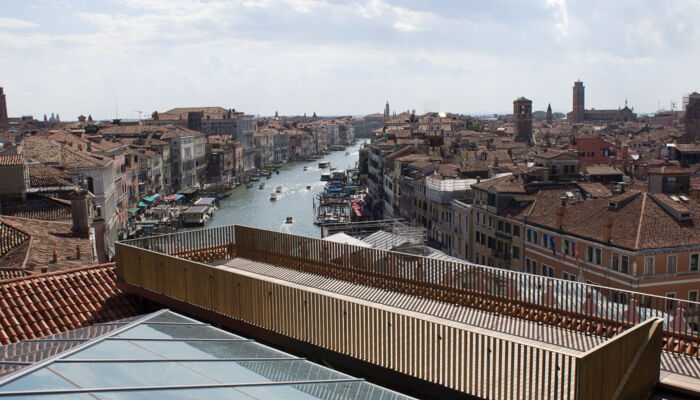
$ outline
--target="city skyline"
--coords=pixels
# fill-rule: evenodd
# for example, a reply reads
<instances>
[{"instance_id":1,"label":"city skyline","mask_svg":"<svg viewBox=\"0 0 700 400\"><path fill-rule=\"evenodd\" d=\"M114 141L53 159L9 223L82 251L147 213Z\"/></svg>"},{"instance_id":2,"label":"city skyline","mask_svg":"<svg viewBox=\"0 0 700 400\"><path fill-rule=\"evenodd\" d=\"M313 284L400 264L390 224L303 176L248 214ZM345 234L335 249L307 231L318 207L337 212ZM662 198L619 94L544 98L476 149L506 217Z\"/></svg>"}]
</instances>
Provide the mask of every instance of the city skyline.
<instances>
[{"instance_id":1,"label":"city skyline","mask_svg":"<svg viewBox=\"0 0 700 400\"><path fill-rule=\"evenodd\" d=\"M440 103L439 110L469 114L508 113L513 99L523 95L533 101L533 110L545 110L550 102L555 112L571 111L571 84L579 77L587 86L586 107L599 109L623 107L626 100L641 114L669 108L672 100L680 106L681 97L700 86L691 72L699 64L700 58L688 50L700 45L700 32L692 23L692 15L698 15L699 5L690 1L667 4L618 2L599 7L590 3L548 0L526 5L514 1L483 4L369 1L345 2L307 0L269 1L107 1L103 2L41 0L24 2L10 1L0 5L0 49L9 56L0 61L0 86L5 88L10 116L30 114L38 118L55 111L65 120L74 120L79 114L91 114L95 119L134 118L180 106L224 106L259 115L312 115L363 115L380 111L388 98L392 110L425 112L425 102Z\"/></svg>"}]
</instances>

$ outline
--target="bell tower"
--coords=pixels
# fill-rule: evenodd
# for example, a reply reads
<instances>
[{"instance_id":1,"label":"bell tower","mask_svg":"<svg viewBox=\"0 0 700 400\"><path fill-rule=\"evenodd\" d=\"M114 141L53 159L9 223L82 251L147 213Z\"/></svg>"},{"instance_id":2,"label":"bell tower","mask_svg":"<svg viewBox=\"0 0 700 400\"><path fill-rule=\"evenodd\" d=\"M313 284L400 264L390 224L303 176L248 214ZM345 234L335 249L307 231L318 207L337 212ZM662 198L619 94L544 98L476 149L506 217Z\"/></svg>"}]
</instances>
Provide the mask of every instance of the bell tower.
<instances>
[{"instance_id":1,"label":"bell tower","mask_svg":"<svg viewBox=\"0 0 700 400\"><path fill-rule=\"evenodd\" d=\"M578 122L584 122L585 118L585 88L582 81L578 80L574 82L573 91L573 106L571 115L572 119L571 122L577 123Z\"/></svg>"},{"instance_id":2,"label":"bell tower","mask_svg":"<svg viewBox=\"0 0 700 400\"><path fill-rule=\"evenodd\" d=\"M3 87L0 87L0 131L4 131L9 130L9 118L7 110L6 97L3 91Z\"/></svg>"},{"instance_id":3,"label":"bell tower","mask_svg":"<svg viewBox=\"0 0 700 400\"><path fill-rule=\"evenodd\" d=\"M514 138L516 142L525 142L529 144L532 132L532 101L524 97L520 97L513 102L514 132Z\"/></svg>"}]
</instances>

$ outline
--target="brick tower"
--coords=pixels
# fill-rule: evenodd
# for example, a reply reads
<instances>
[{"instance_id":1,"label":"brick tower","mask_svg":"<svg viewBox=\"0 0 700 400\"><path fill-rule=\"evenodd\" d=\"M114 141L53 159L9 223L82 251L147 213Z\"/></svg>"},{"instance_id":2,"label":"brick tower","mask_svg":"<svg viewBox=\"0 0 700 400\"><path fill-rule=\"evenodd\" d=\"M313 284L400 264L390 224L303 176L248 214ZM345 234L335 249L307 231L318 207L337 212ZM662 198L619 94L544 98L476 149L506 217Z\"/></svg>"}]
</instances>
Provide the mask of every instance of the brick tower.
<instances>
[{"instance_id":1,"label":"brick tower","mask_svg":"<svg viewBox=\"0 0 700 400\"><path fill-rule=\"evenodd\" d=\"M529 143L532 132L532 101L523 97L520 97L513 102L514 130L514 137L516 142L524 142Z\"/></svg>"},{"instance_id":2,"label":"brick tower","mask_svg":"<svg viewBox=\"0 0 700 400\"><path fill-rule=\"evenodd\" d=\"M0 131L4 131L9 130L9 119L7 110L6 99L4 92L2 87L0 87Z\"/></svg>"},{"instance_id":3,"label":"brick tower","mask_svg":"<svg viewBox=\"0 0 700 400\"><path fill-rule=\"evenodd\" d=\"M553 123L553 115L552 111L551 104L548 104L548 107L546 111L546 122L549 126L550 125Z\"/></svg>"},{"instance_id":4,"label":"brick tower","mask_svg":"<svg viewBox=\"0 0 700 400\"><path fill-rule=\"evenodd\" d=\"M574 82L573 91L573 108L571 114L571 122L583 122L585 119L585 88L582 81L578 80L579 81Z\"/></svg>"},{"instance_id":5,"label":"brick tower","mask_svg":"<svg viewBox=\"0 0 700 400\"><path fill-rule=\"evenodd\" d=\"M686 107L684 119L685 129L685 133L682 138L684 142L689 143L695 142L696 140L700 139L700 93L694 92L688 96L688 103Z\"/></svg>"}]
</instances>

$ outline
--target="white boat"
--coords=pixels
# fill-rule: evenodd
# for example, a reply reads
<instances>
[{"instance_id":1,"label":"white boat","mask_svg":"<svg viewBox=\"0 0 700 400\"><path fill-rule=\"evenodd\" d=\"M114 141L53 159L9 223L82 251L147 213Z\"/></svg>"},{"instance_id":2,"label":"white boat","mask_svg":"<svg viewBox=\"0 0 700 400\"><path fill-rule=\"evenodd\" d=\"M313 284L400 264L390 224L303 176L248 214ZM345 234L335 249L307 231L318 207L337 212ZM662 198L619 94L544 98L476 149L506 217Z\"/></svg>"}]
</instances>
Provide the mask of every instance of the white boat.
<instances>
[{"instance_id":1,"label":"white boat","mask_svg":"<svg viewBox=\"0 0 700 400\"><path fill-rule=\"evenodd\" d=\"M330 166L330 161L321 161L323 162L319 162L318 166L322 169L329 168Z\"/></svg>"},{"instance_id":2,"label":"white boat","mask_svg":"<svg viewBox=\"0 0 700 400\"><path fill-rule=\"evenodd\" d=\"M293 217L289 216L291 217L287 217L285 223L289 224L293 223Z\"/></svg>"},{"instance_id":3,"label":"white boat","mask_svg":"<svg viewBox=\"0 0 700 400\"><path fill-rule=\"evenodd\" d=\"M270 200L272 201L277 200L277 194L276 192L272 192L270 196Z\"/></svg>"},{"instance_id":4,"label":"white boat","mask_svg":"<svg viewBox=\"0 0 700 400\"><path fill-rule=\"evenodd\" d=\"M282 185L278 185L276 188L276 193L281 193L283 188Z\"/></svg>"}]
</instances>

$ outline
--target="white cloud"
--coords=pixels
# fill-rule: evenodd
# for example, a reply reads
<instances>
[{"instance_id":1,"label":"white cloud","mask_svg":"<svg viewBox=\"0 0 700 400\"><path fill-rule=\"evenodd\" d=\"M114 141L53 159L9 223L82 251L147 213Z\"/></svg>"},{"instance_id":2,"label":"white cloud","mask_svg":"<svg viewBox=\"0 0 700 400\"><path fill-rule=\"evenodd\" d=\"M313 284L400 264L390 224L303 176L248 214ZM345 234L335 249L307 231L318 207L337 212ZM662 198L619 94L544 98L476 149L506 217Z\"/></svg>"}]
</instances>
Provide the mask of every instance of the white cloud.
<instances>
[{"instance_id":1,"label":"white cloud","mask_svg":"<svg viewBox=\"0 0 700 400\"><path fill-rule=\"evenodd\" d=\"M39 25L31 22L18 19L0 17L0 28L8 28L12 29L15 28L20 29L33 28Z\"/></svg>"},{"instance_id":2,"label":"white cloud","mask_svg":"<svg viewBox=\"0 0 700 400\"><path fill-rule=\"evenodd\" d=\"M548 8L552 9L553 15L556 21L555 26L562 34L566 35L568 32L569 22L569 18L566 0L546 0L546 4Z\"/></svg>"}]
</instances>

